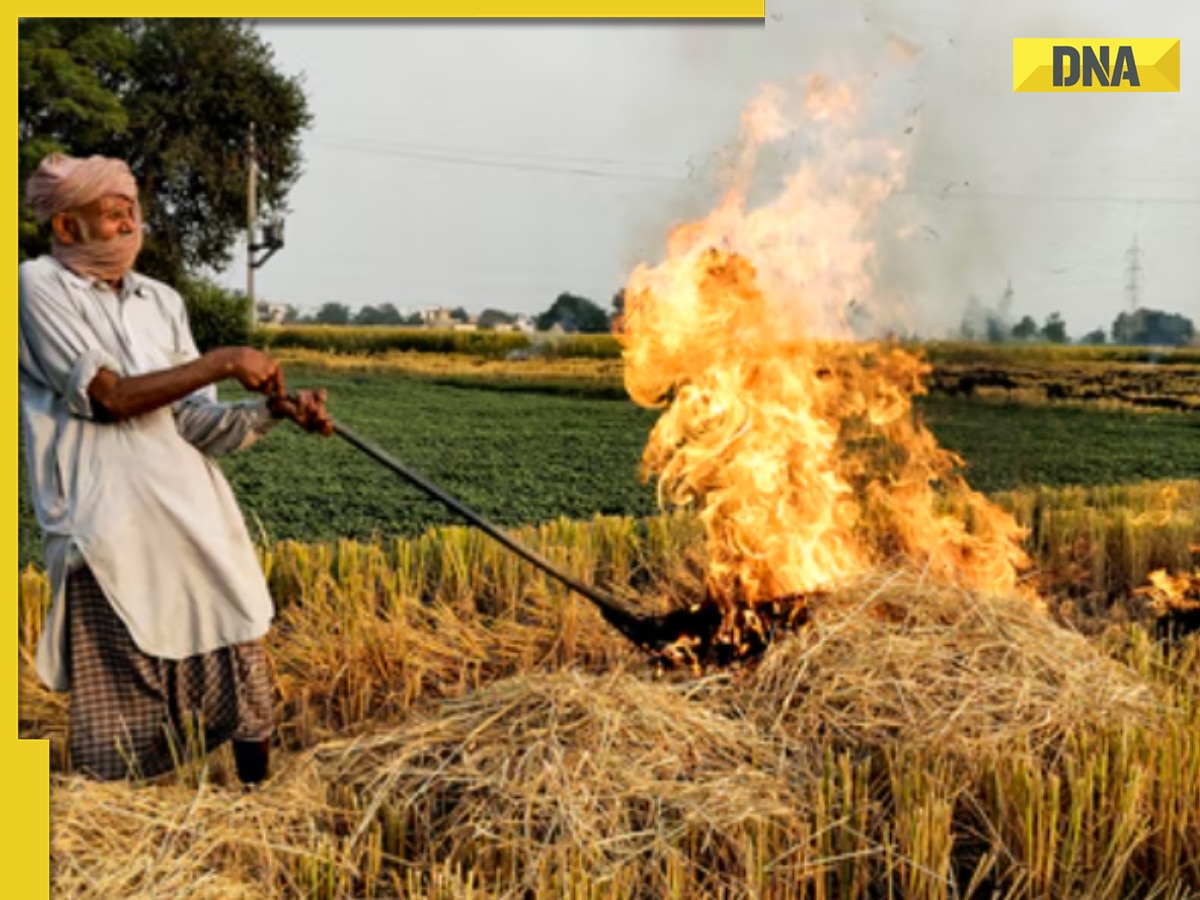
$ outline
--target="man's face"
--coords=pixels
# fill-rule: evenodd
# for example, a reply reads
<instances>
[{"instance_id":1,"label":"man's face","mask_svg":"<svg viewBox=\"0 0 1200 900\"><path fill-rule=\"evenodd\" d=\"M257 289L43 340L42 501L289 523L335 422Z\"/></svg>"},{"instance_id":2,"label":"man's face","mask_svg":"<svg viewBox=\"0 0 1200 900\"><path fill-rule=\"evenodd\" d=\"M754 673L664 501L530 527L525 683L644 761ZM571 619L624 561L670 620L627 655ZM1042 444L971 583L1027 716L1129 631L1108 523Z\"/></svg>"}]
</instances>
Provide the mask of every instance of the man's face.
<instances>
[{"instance_id":1,"label":"man's face","mask_svg":"<svg viewBox=\"0 0 1200 900\"><path fill-rule=\"evenodd\" d=\"M84 243L95 241L106 241L132 234L139 228L133 201L117 195L109 195L100 198L67 214L66 228L75 242Z\"/></svg>"}]
</instances>

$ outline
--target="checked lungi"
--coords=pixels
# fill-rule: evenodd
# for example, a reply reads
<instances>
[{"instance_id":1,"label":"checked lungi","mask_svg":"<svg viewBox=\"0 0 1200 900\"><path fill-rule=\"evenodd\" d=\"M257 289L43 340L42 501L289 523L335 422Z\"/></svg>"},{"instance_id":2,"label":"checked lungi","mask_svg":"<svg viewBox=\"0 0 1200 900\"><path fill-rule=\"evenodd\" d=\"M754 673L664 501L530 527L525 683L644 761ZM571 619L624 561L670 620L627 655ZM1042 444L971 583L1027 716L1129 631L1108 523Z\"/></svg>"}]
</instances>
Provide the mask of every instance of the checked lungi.
<instances>
[{"instance_id":1,"label":"checked lungi","mask_svg":"<svg viewBox=\"0 0 1200 900\"><path fill-rule=\"evenodd\" d=\"M272 685L266 652L260 640L239 644L179 660L161 659L142 653L86 566L68 574L67 603L71 689L69 746L72 770L98 779L113 780L128 776L151 778L171 770L200 739L206 752L228 740L263 741L272 734Z\"/></svg>"}]
</instances>

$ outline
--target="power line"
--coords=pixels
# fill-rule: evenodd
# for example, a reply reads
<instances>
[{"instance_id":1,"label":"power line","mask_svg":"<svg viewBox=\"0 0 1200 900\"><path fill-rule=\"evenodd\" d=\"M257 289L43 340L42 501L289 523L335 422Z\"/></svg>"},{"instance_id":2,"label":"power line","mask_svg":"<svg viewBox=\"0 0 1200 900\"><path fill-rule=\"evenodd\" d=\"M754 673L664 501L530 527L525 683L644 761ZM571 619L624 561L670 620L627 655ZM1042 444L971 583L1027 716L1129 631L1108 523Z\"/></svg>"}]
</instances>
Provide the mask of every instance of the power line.
<instances>
[{"instance_id":1,"label":"power line","mask_svg":"<svg viewBox=\"0 0 1200 900\"><path fill-rule=\"evenodd\" d=\"M1093 202L1110 203L1153 203L1179 205L1200 205L1200 197L1136 196L1112 195L1066 195L1036 194L987 190L955 192L939 190L899 188L893 194L928 196L951 200L998 199L1042 202L1089 203Z\"/></svg>"},{"instance_id":2,"label":"power line","mask_svg":"<svg viewBox=\"0 0 1200 900\"><path fill-rule=\"evenodd\" d=\"M686 177L649 173L623 172L573 165L556 165L474 155L463 152L431 152L395 146L372 147L343 141L322 141L320 145L335 149L364 154L479 167L571 175L587 177L666 182L686 182ZM546 157L550 162L554 158Z\"/></svg>"},{"instance_id":3,"label":"power line","mask_svg":"<svg viewBox=\"0 0 1200 900\"><path fill-rule=\"evenodd\" d=\"M625 180L684 183L692 179L686 176L674 176L657 173L624 172L572 165L554 165L556 160L589 159L597 164L620 165L639 165L639 163L597 157L543 156L544 162L522 162L521 159L536 160L540 158L534 154L509 154L499 151L472 151L434 148L418 149L420 145L386 144L372 145L351 140L327 140L314 142L320 146L360 154L403 158L429 162L489 168ZM933 197L943 200L971 200L986 199L1062 203L1143 203L1173 205L1200 206L1200 197L1132 196L1109 194L1079 195L1038 194L992 190L957 191L909 188L899 188L891 193L900 195Z\"/></svg>"},{"instance_id":4,"label":"power line","mask_svg":"<svg viewBox=\"0 0 1200 900\"><path fill-rule=\"evenodd\" d=\"M679 168L679 161L622 159L617 157L553 153L534 153L508 149L497 149L482 147L459 147L403 141L382 140L374 137L344 137L333 140L373 149L390 150L436 154L448 154L456 156L491 157L507 160L549 162L578 163L611 166L629 166L671 168Z\"/></svg>"}]
</instances>

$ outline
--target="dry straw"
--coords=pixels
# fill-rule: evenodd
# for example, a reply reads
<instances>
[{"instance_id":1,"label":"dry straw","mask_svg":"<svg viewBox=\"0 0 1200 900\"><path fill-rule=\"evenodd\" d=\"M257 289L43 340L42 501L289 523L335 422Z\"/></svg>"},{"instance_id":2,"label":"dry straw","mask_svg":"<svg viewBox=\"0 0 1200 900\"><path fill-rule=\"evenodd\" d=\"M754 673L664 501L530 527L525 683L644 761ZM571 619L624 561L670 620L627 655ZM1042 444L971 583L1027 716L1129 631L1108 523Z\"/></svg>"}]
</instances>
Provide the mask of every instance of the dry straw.
<instances>
[{"instance_id":1,"label":"dry straw","mask_svg":"<svg viewBox=\"0 0 1200 900\"><path fill-rule=\"evenodd\" d=\"M502 650L530 637L546 648L569 627L588 635L601 627L593 617L573 622L549 602L518 630L479 651L499 650L503 666L479 665L476 684L425 693L347 738L328 740L295 754L266 789L246 796L225 785L227 761L218 755L214 769L157 786L98 785L59 776L52 792L52 860L58 897L795 897L1122 896L1200 889L1199 653L1176 659L1137 639L1110 652L1056 625L1027 600L973 595L893 572L867 579L814 605L811 628L772 647L759 666L695 677L663 677L633 657L525 667ZM449 674L443 654L481 635L468 608L436 605L419 625L430 639L403 645L407 664Z\"/></svg>"}]
</instances>

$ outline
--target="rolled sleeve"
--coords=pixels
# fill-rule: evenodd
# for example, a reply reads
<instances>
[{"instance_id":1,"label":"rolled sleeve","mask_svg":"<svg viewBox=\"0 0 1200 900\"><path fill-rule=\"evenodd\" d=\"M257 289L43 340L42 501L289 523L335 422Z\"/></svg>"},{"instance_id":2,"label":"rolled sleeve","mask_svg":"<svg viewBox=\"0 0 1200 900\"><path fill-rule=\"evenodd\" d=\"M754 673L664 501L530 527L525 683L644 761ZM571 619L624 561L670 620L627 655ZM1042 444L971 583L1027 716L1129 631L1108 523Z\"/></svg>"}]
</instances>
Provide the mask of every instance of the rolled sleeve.
<instances>
[{"instance_id":1,"label":"rolled sleeve","mask_svg":"<svg viewBox=\"0 0 1200 900\"><path fill-rule=\"evenodd\" d=\"M119 375L125 375L124 368L104 345L58 281L31 268L30 263L19 266L18 322L19 328L19 367L25 374L53 391L62 398L73 415L93 419L94 412L88 393L89 386L101 368L108 369Z\"/></svg>"},{"instance_id":2,"label":"rolled sleeve","mask_svg":"<svg viewBox=\"0 0 1200 900\"><path fill-rule=\"evenodd\" d=\"M177 427L183 438L206 454L212 456L222 455L247 448L270 430L276 421L269 411L265 401L257 400L227 403L212 401L207 393L198 392L175 406L174 410Z\"/></svg>"},{"instance_id":3,"label":"rolled sleeve","mask_svg":"<svg viewBox=\"0 0 1200 900\"><path fill-rule=\"evenodd\" d=\"M119 373L121 368L117 360L103 348L95 347L85 351L76 361L69 374L64 395L68 408L73 415L90 419L95 418L88 390L91 383L101 369L106 369Z\"/></svg>"}]
</instances>

